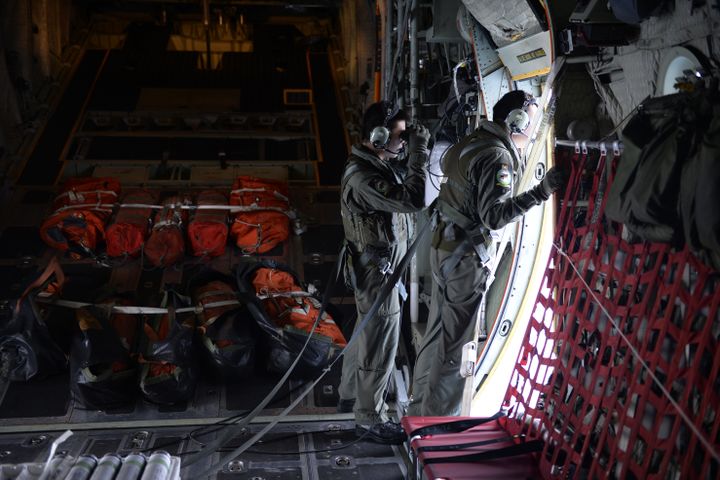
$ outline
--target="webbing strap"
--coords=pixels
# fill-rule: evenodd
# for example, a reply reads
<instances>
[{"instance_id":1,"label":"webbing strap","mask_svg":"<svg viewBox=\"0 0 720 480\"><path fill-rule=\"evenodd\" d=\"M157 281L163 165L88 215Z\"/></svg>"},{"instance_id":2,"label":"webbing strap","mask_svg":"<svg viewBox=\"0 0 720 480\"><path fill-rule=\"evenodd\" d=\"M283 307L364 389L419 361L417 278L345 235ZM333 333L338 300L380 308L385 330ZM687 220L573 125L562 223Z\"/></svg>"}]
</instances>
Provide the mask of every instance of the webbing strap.
<instances>
[{"instance_id":1,"label":"webbing strap","mask_svg":"<svg viewBox=\"0 0 720 480\"><path fill-rule=\"evenodd\" d=\"M109 195L117 197L117 192L110 190L90 190L84 191L68 190L58 194L55 198L55 202L66 196L70 197L71 201L75 198L82 196L95 194L99 196L100 195Z\"/></svg>"},{"instance_id":2,"label":"webbing strap","mask_svg":"<svg viewBox=\"0 0 720 480\"><path fill-rule=\"evenodd\" d=\"M353 175L361 170L361 166L356 162L352 162L345 170L341 182L341 193L343 197L344 202L347 207L353 214L358 214L362 212L358 209L354 208L349 200L348 195L348 191L345 186L349 180Z\"/></svg>"},{"instance_id":3,"label":"webbing strap","mask_svg":"<svg viewBox=\"0 0 720 480\"><path fill-rule=\"evenodd\" d=\"M15 313L19 312L21 303L33 289L40 287L54 274L57 280L57 290L61 290L65 280L65 276L57 257L53 256L41 275L29 285L26 288L16 302Z\"/></svg>"},{"instance_id":4,"label":"webbing strap","mask_svg":"<svg viewBox=\"0 0 720 480\"><path fill-rule=\"evenodd\" d=\"M522 455L542 450L544 446L544 442L538 439L527 442L516 444L498 449L485 451L472 454L447 457L426 458L423 462L425 465L443 463L475 463L502 458Z\"/></svg>"},{"instance_id":5,"label":"webbing strap","mask_svg":"<svg viewBox=\"0 0 720 480\"><path fill-rule=\"evenodd\" d=\"M257 294L257 298L260 300L271 299L269 298L288 297L292 298L299 297L313 297L313 294L305 291L292 291L288 292L275 292L269 293L271 292L261 294Z\"/></svg>"},{"instance_id":6,"label":"webbing strap","mask_svg":"<svg viewBox=\"0 0 720 480\"><path fill-rule=\"evenodd\" d=\"M439 445L428 445L420 446L415 449L418 453L425 452L450 451L456 451L481 446L489 445L512 440L519 437L519 435L512 436L506 436L486 440L471 442L457 444Z\"/></svg>"},{"instance_id":7,"label":"webbing strap","mask_svg":"<svg viewBox=\"0 0 720 480\"><path fill-rule=\"evenodd\" d=\"M145 315L168 314L169 308L159 307L131 306L119 305L112 305L112 312L133 315ZM210 302L206 304L189 307L175 308L174 312L179 314L182 313L193 313L200 314L206 309L230 306L241 305L240 300L234 299L215 302ZM50 305L76 309L94 306L99 307L104 306L87 302L82 302L58 299L54 299L38 297L36 301Z\"/></svg>"},{"instance_id":8,"label":"webbing strap","mask_svg":"<svg viewBox=\"0 0 720 480\"><path fill-rule=\"evenodd\" d=\"M232 213L270 211L276 211L284 214L292 219L296 218L296 213L291 209L289 210L278 207L265 206L217 205L209 205L180 205L179 208L183 210L226 210ZM127 204L120 203L104 204L97 203L93 204L81 204L69 205L58 208L54 213L58 213L69 210L95 210L110 211L115 208L131 208L160 210L166 207L178 207L175 205L137 204L139 203Z\"/></svg>"},{"instance_id":9,"label":"webbing strap","mask_svg":"<svg viewBox=\"0 0 720 480\"><path fill-rule=\"evenodd\" d=\"M435 278L442 290L444 291L446 284L446 280L451 272L455 270L466 253L470 244L469 239L465 238L456 248L451 255L440 268L441 272L441 278Z\"/></svg>"},{"instance_id":10,"label":"webbing strap","mask_svg":"<svg viewBox=\"0 0 720 480\"><path fill-rule=\"evenodd\" d=\"M237 189L231 190L231 195L236 194L250 192L250 193L255 192L268 192L272 193L275 197L285 201L289 203L289 198L286 196L275 190L271 190L264 188L241 188Z\"/></svg>"},{"instance_id":11,"label":"webbing strap","mask_svg":"<svg viewBox=\"0 0 720 480\"><path fill-rule=\"evenodd\" d=\"M235 296L236 292L232 290L210 290L197 295L196 296L196 301L201 301L208 297L224 295L225 296Z\"/></svg>"},{"instance_id":12,"label":"webbing strap","mask_svg":"<svg viewBox=\"0 0 720 480\"><path fill-rule=\"evenodd\" d=\"M474 418L447 422L430 425L418 428L412 431L409 436L411 438L418 436L422 436L440 434L458 433L480 425L494 421L506 415L501 411L490 417Z\"/></svg>"}]
</instances>

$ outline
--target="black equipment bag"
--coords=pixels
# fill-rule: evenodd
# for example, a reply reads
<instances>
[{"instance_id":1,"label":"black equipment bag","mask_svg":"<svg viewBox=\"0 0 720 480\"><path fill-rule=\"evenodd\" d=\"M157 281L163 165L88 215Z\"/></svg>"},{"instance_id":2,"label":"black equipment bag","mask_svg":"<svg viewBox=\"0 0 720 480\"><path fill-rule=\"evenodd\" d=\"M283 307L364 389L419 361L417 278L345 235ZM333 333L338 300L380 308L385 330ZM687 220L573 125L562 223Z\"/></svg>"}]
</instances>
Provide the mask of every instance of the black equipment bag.
<instances>
[{"instance_id":1,"label":"black equipment bag","mask_svg":"<svg viewBox=\"0 0 720 480\"><path fill-rule=\"evenodd\" d=\"M67 357L54 340L37 307L32 296L36 289L43 288L54 274L57 282L54 288L59 291L62 287L65 278L57 259L53 258L42 273L34 275L34 280L30 282L17 300L8 302L6 308L0 309L0 368L6 372L10 381L26 381L32 378L41 378L64 371L67 366Z\"/></svg>"},{"instance_id":2,"label":"black equipment bag","mask_svg":"<svg viewBox=\"0 0 720 480\"><path fill-rule=\"evenodd\" d=\"M682 230L678 204L681 174L684 163L694 148L695 130L685 121L690 104L687 94L675 94L646 100L622 132L624 151L608 196L606 212L609 219L623 223L633 233L645 241L672 243L681 242Z\"/></svg>"},{"instance_id":3,"label":"black equipment bag","mask_svg":"<svg viewBox=\"0 0 720 480\"><path fill-rule=\"evenodd\" d=\"M255 366L257 336L256 328L251 316L243 302L238 297L238 293L234 287L235 282L232 277L207 268L195 275L189 283L188 287L195 305L203 305L203 311L198 315L197 324L198 344L206 363L217 376L224 378L246 378L253 374Z\"/></svg>"},{"instance_id":4,"label":"black equipment bag","mask_svg":"<svg viewBox=\"0 0 720 480\"><path fill-rule=\"evenodd\" d=\"M155 318L145 318L143 326L145 345L139 361L141 365L140 380L140 388L145 398L154 403L165 404L173 404L191 399L194 394L197 382L198 374L193 357L193 340L195 325L193 312L175 313L176 309L191 306L191 300L187 297L182 296L173 290L166 290L161 306L168 309L168 313Z\"/></svg>"},{"instance_id":5,"label":"black equipment bag","mask_svg":"<svg viewBox=\"0 0 720 480\"><path fill-rule=\"evenodd\" d=\"M720 101L716 98L697 109L700 116L706 119L707 126L696 154L688 159L682 173L682 184L680 198L680 207L683 220L685 237L691 248L707 263L720 271L720 207L720 159Z\"/></svg>"},{"instance_id":6,"label":"black equipment bag","mask_svg":"<svg viewBox=\"0 0 720 480\"><path fill-rule=\"evenodd\" d=\"M238 266L236 273L238 289L247 301L247 306L261 331L267 354L266 359L266 367L269 372L277 374L284 374L290 367L300 353L309 336L307 331L287 325L283 327L278 326L268 313L262 302L258 297L253 282L256 272L262 268L276 269L290 274L298 287L303 285L295 273L287 266L271 260L260 260L254 263L245 263ZM342 345L332 341L325 335L313 334L295 369L295 373L301 377L315 377L328 365L332 362L341 349ZM328 306L330 314L338 315L332 307ZM319 306L319 302L314 303Z\"/></svg>"},{"instance_id":7,"label":"black equipment bag","mask_svg":"<svg viewBox=\"0 0 720 480\"><path fill-rule=\"evenodd\" d=\"M112 308L117 298L100 305L93 305L76 309L79 332L74 340L70 358L71 388L76 399L89 408L104 410L117 408L133 403L135 398L137 377L136 365L131 356L136 346L139 316L113 313Z\"/></svg>"}]
</instances>

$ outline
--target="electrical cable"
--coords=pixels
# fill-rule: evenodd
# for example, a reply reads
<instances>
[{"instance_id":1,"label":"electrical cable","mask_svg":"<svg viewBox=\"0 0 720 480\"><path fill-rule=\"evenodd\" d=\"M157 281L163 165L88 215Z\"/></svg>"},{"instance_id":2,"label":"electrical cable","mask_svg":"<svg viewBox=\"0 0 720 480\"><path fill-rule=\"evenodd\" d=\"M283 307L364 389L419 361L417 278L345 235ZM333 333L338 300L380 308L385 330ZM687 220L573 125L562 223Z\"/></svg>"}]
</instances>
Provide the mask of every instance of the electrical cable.
<instances>
[{"instance_id":1,"label":"electrical cable","mask_svg":"<svg viewBox=\"0 0 720 480\"><path fill-rule=\"evenodd\" d=\"M388 78L388 84L390 85L386 93L385 98L389 100L392 96L395 83L393 81L398 60L401 56L402 50L400 47L402 45L398 44L398 49L394 56L390 74ZM401 34L398 38L405 39L409 22L407 21L409 17L412 4L412 2L407 2L405 10L403 13L403 18L401 21L403 25L403 29Z\"/></svg>"},{"instance_id":2,"label":"electrical cable","mask_svg":"<svg viewBox=\"0 0 720 480\"><path fill-rule=\"evenodd\" d=\"M335 284L340 272L345 247L342 248L334 267L330 273L330 277L318 314L300 351L281 379L273 388L269 394L246 416L242 418L236 423L231 426L235 427L243 427L248 424L260 413L276 394L288 378L302 357L326 309L332 288ZM208 456L217 451L232 437L234 429L231 428L222 435L208 444L209 448L203 450L187 460L184 465L190 465ZM251 302L246 306L255 317L261 314L257 305ZM308 392L307 389L299 398L301 401ZM289 410L285 409L279 418L286 415ZM290 406L295 406L298 402L292 402ZM313 385L322 378L324 372ZM344 349L338 355L338 359L344 350Z\"/></svg>"},{"instance_id":3,"label":"electrical cable","mask_svg":"<svg viewBox=\"0 0 720 480\"><path fill-rule=\"evenodd\" d=\"M443 174L437 174L431 171L430 157L428 154L428 160L426 164L426 169L429 176L430 183L435 190L439 192L442 181L445 177ZM438 161L438 164L441 166L445 156L449 150L453 145L451 144L445 148ZM439 179L437 185L433 179L433 178Z\"/></svg>"},{"instance_id":4,"label":"electrical cable","mask_svg":"<svg viewBox=\"0 0 720 480\"><path fill-rule=\"evenodd\" d=\"M251 410L247 410L242 413L223 418L213 423L194 429L179 439L174 441L159 445L154 445L153 447L138 451L141 453L145 453L159 449L178 446L185 440L192 440L197 443L204 446L205 444L194 437L196 437L214 433L233 425L235 421L245 417ZM276 402L283 400L302 388L306 383L302 383L287 392L281 396L273 399ZM339 450L357 442L351 442L345 446L335 447L328 450L316 450L316 454L325 451ZM219 427L207 432L195 433L209 427ZM343 294L339 299L341 304L347 296ZM184 452L183 455L200 452L199 451ZM349 320L351 323L356 316L354 313ZM267 405L272 405L272 401ZM316 433L321 433L321 430Z\"/></svg>"},{"instance_id":5,"label":"electrical cable","mask_svg":"<svg viewBox=\"0 0 720 480\"><path fill-rule=\"evenodd\" d=\"M259 454L276 455L312 454L342 450L347 448L362 441L371 433L369 429L355 439L347 443L336 446L323 449L317 449L294 452L270 452L258 450L247 449L246 452ZM292 435L288 435L263 442L265 444L271 443L298 436L298 433ZM383 402L386 402L389 391L389 388L386 387L384 394ZM326 433L327 430L320 431L302 432L302 434L322 433ZM346 430L338 430L341 431L354 431L351 429Z\"/></svg>"},{"instance_id":6,"label":"electrical cable","mask_svg":"<svg viewBox=\"0 0 720 480\"><path fill-rule=\"evenodd\" d=\"M235 458L244 452L266 433L270 430L297 405L331 369L358 337L358 333L362 331L377 313L385 300L394 289L399 278L409 264L415 252L420 241L428 233L432 221L425 224L419 232L396 268L386 281L374 302L359 325L348 343L333 360L302 394L262 429L242 445L227 455L223 456L218 462L210 466L195 476L203 477L217 472L229 461ZM218 443L222 444L226 442L226 438L212 443L213 448L204 449L189 463L195 462L210 455L219 449ZM298 357L289 371L297 364Z\"/></svg>"}]
</instances>

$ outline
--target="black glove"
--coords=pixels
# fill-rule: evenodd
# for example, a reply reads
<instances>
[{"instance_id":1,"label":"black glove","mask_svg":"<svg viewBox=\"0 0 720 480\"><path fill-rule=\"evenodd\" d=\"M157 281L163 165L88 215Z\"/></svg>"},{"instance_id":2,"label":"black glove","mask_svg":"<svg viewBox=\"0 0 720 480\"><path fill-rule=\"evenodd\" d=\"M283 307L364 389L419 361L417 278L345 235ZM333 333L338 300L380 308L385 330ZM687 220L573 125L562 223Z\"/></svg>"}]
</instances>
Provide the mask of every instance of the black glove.
<instances>
[{"instance_id":1,"label":"black glove","mask_svg":"<svg viewBox=\"0 0 720 480\"><path fill-rule=\"evenodd\" d=\"M417 154L427 154L427 147L430 136L430 131L424 126L419 124L411 129L408 140L408 155Z\"/></svg>"},{"instance_id":2,"label":"black glove","mask_svg":"<svg viewBox=\"0 0 720 480\"><path fill-rule=\"evenodd\" d=\"M564 172L556 167L553 167L547 171L539 186L539 190L543 200L547 200L550 196L564 185L566 181Z\"/></svg>"}]
</instances>

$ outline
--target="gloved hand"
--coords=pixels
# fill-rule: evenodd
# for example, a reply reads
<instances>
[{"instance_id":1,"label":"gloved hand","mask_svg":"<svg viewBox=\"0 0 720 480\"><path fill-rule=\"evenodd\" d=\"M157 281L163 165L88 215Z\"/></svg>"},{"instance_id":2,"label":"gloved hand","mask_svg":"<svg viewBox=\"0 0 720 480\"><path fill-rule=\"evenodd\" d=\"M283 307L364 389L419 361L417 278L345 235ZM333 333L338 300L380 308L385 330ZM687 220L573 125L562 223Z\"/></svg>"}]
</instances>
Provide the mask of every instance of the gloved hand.
<instances>
[{"instance_id":1,"label":"gloved hand","mask_svg":"<svg viewBox=\"0 0 720 480\"><path fill-rule=\"evenodd\" d=\"M430 136L430 131L424 126L419 124L410 130L408 142L408 155L417 154L427 154L427 147Z\"/></svg>"},{"instance_id":2,"label":"gloved hand","mask_svg":"<svg viewBox=\"0 0 720 480\"><path fill-rule=\"evenodd\" d=\"M565 173L560 169L554 166L546 172L545 176L541 181L539 189L544 200L548 200L551 195L562 187L566 183Z\"/></svg>"}]
</instances>

